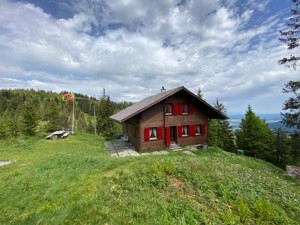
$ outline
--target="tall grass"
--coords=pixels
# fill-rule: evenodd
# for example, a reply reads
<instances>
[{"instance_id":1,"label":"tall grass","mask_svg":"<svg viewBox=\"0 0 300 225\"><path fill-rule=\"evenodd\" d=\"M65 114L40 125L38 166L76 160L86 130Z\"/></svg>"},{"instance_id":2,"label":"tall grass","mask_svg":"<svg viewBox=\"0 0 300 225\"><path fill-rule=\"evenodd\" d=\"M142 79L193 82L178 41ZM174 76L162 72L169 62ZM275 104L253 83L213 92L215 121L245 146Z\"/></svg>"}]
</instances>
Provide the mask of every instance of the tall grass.
<instances>
[{"instance_id":1,"label":"tall grass","mask_svg":"<svg viewBox=\"0 0 300 225\"><path fill-rule=\"evenodd\" d=\"M152 155L140 157L114 158L109 156L104 148L103 138L85 134L76 134L64 140L48 141L38 138L8 142L0 142L0 160L10 160L12 164L0 167L0 224L7 224L298 224L300 216L300 186L292 179L285 176L282 170L262 161L234 155L217 149L212 149L198 152L196 156L189 156L172 153L168 155Z\"/></svg>"}]
</instances>

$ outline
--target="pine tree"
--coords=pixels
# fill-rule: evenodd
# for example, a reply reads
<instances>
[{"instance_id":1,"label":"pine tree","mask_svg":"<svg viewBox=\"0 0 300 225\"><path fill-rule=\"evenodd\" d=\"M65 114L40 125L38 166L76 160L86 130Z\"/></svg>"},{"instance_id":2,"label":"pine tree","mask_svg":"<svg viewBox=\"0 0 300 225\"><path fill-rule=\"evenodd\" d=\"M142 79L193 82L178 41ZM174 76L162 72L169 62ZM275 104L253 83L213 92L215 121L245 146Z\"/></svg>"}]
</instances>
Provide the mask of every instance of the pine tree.
<instances>
[{"instance_id":1,"label":"pine tree","mask_svg":"<svg viewBox=\"0 0 300 225\"><path fill-rule=\"evenodd\" d=\"M113 104L110 100L109 96L106 95L104 90L102 97L101 97L97 112L97 130L98 134L108 137L114 136L116 131L114 122L108 118L114 113L114 108Z\"/></svg>"},{"instance_id":2,"label":"pine tree","mask_svg":"<svg viewBox=\"0 0 300 225\"><path fill-rule=\"evenodd\" d=\"M218 121L219 120L213 119L209 121L208 126L208 145L210 146L219 147L222 145L221 136L220 138L221 131L221 127Z\"/></svg>"},{"instance_id":3,"label":"pine tree","mask_svg":"<svg viewBox=\"0 0 300 225\"><path fill-rule=\"evenodd\" d=\"M7 137L7 133L6 131L7 127L5 119L1 114L0 116L0 140L2 139L6 139Z\"/></svg>"},{"instance_id":4,"label":"pine tree","mask_svg":"<svg viewBox=\"0 0 300 225\"><path fill-rule=\"evenodd\" d=\"M18 135L19 130L18 125L18 117L17 113L19 112L10 111L12 110L7 110L3 115L6 125L6 132L8 137L17 137Z\"/></svg>"},{"instance_id":5,"label":"pine tree","mask_svg":"<svg viewBox=\"0 0 300 225\"><path fill-rule=\"evenodd\" d=\"M288 127L292 127L296 128L299 133L300 127L300 92L299 94L300 86L300 81L289 81L285 86L285 88L283 88L283 92L286 93L290 93L294 95L294 96L285 101L283 108L283 109L286 113L282 113L283 119L283 123Z\"/></svg>"},{"instance_id":6,"label":"pine tree","mask_svg":"<svg viewBox=\"0 0 300 225\"><path fill-rule=\"evenodd\" d=\"M209 135L209 145L219 147L226 151L235 152L235 150L234 137L229 123L228 120L219 120L213 119L209 121L208 137ZM225 115L227 114L225 106L217 100L214 106L214 107Z\"/></svg>"},{"instance_id":7,"label":"pine tree","mask_svg":"<svg viewBox=\"0 0 300 225\"><path fill-rule=\"evenodd\" d=\"M37 122L37 115L36 110L31 100L27 100L23 106L21 112L21 121L20 126L22 134L26 136L34 136L36 132Z\"/></svg>"},{"instance_id":8,"label":"pine tree","mask_svg":"<svg viewBox=\"0 0 300 225\"><path fill-rule=\"evenodd\" d=\"M48 122L47 126L46 127L46 131L51 132L53 132L62 129L60 114L59 109L57 102L53 99L51 99L47 107L47 109L45 113L45 118Z\"/></svg>"},{"instance_id":9,"label":"pine tree","mask_svg":"<svg viewBox=\"0 0 300 225\"><path fill-rule=\"evenodd\" d=\"M300 133L298 132L299 133L295 133L291 135L291 146L292 144L291 157L292 159L291 164L298 166L300 166Z\"/></svg>"},{"instance_id":10,"label":"pine tree","mask_svg":"<svg viewBox=\"0 0 300 225\"><path fill-rule=\"evenodd\" d=\"M85 114L81 111L80 110L77 121L76 122L76 126L77 130L82 131L84 131L85 130L87 126L85 118Z\"/></svg>"},{"instance_id":11,"label":"pine tree","mask_svg":"<svg viewBox=\"0 0 300 225\"><path fill-rule=\"evenodd\" d=\"M201 99L203 99L203 95L200 87L199 87L197 92L197 96Z\"/></svg>"},{"instance_id":12,"label":"pine tree","mask_svg":"<svg viewBox=\"0 0 300 225\"><path fill-rule=\"evenodd\" d=\"M275 142L274 162L273 163L278 166L283 168L287 165L293 161L291 154L292 149L291 148L291 142L288 137L288 136L282 128L278 128L273 131Z\"/></svg>"},{"instance_id":13,"label":"pine tree","mask_svg":"<svg viewBox=\"0 0 300 225\"><path fill-rule=\"evenodd\" d=\"M270 161L274 161L274 140L272 132L265 122L255 115L255 114L252 110L251 106L249 105L245 115L245 119L242 119L239 129L236 133L237 140L237 144L238 148L243 149L247 155L256 157Z\"/></svg>"},{"instance_id":14,"label":"pine tree","mask_svg":"<svg viewBox=\"0 0 300 225\"><path fill-rule=\"evenodd\" d=\"M279 31L282 37L278 39L287 45L289 50L291 50L300 46L300 0L293 0L291 1L295 4L294 5L291 11L291 15L289 19L288 18L287 26L291 29L284 31ZM281 64L285 65L289 67L292 66L296 70L297 64L300 60L300 56L294 56L292 55L288 58L285 57L278 61L279 64Z\"/></svg>"},{"instance_id":15,"label":"pine tree","mask_svg":"<svg viewBox=\"0 0 300 225\"><path fill-rule=\"evenodd\" d=\"M94 122L94 118L88 117L87 120L87 124L85 130L86 132L90 133L95 134L95 131L94 126L95 126Z\"/></svg>"},{"instance_id":16,"label":"pine tree","mask_svg":"<svg viewBox=\"0 0 300 225\"><path fill-rule=\"evenodd\" d=\"M72 125L72 103L66 103L59 107L58 108L60 112L59 113L60 129L64 128L65 129L71 129ZM75 119L77 114L78 115L79 115L80 109L78 109L75 105ZM76 106L76 103L75 104ZM75 120L76 122L76 119Z\"/></svg>"},{"instance_id":17,"label":"pine tree","mask_svg":"<svg viewBox=\"0 0 300 225\"><path fill-rule=\"evenodd\" d=\"M17 137L18 133L18 126L17 121L16 112L10 111L11 110L7 110L2 114L4 115L0 115L0 139L5 139L13 137Z\"/></svg>"},{"instance_id":18,"label":"pine tree","mask_svg":"<svg viewBox=\"0 0 300 225\"><path fill-rule=\"evenodd\" d=\"M8 102L6 98L5 98L0 95L0 112L5 112L8 106Z\"/></svg>"}]
</instances>

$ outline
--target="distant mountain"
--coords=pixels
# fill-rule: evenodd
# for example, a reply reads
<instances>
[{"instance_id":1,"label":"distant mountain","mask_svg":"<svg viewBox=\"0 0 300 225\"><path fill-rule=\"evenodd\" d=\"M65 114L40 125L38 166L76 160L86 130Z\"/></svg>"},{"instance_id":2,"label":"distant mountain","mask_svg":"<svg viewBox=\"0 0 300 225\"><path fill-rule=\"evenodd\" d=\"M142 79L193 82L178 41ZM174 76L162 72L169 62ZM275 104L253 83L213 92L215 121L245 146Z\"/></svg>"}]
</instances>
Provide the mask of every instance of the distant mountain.
<instances>
[{"instance_id":1,"label":"distant mountain","mask_svg":"<svg viewBox=\"0 0 300 225\"><path fill-rule=\"evenodd\" d=\"M276 129L281 128L287 132L289 133L293 133L295 130L295 128L289 128L284 125L281 121L277 121L279 122L272 122L268 123L267 121L268 126L272 129Z\"/></svg>"},{"instance_id":2,"label":"distant mountain","mask_svg":"<svg viewBox=\"0 0 300 225\"><path fill-rule=\"evenodd\" d=\"M274 129L281 128L287 132L291 133L294 132L295 129L291 128L287 128L281 121L282 119L280 114L255 114L259 117L265 121L271 129ZM241 122L241 120L246 116L243 114L229 114L229 121L230 125L232 128L232 130L234 130L238 129Z\"/></svg>"},{"instance_id":3,"label":"distant mountain","mask_svg":"<svg viewBox=\"0 0 300 225\"><path fill-rule=\"evenodd\" d=\"M262 119L267 120L281 120L281 115L279 114L255 114ZM241 119L245 117L245 114L231 114L229 113L228 115L230 119Z\"/></svg>"}]
</instances>

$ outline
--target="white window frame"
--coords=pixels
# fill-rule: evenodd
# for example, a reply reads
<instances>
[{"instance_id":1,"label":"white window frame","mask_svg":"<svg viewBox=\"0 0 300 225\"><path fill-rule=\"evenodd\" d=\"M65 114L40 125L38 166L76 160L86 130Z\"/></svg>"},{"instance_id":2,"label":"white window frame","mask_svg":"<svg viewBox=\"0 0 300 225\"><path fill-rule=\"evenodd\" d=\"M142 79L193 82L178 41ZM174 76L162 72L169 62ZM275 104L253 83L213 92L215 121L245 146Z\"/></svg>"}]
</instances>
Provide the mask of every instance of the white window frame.
<instances>
[{"instance_id":1,"label":"white window frame","mask_svg":"<svg viewBox=\"0 0 300 225\"><path fill-rule=\"evenodd\" d=\"M201 134L201 125L200 124L196 124L195 127L195 135L200 136ZM197 132L197 127L199 127L199 132Z\"/></svg>"},{"instance_id":2,"label":"white window frame","mask_svg":"<svg viewBox=\"0 0 300 225\"><path fill-rule=\"evenodd\" d=\"M173 113L173 104L171 103L166 103L165 106L165 115L172 115ZM169 109L170 109L171 112L166 112L168 108Z\"/></svg>"},{"instance_id":3,"label":"white window frame","mask_svg":"<svg viewBox=\"0 0 300 225\"><path fill-rule=\"evenodd\" d=\"M153 128L149 128L149 140L157 140L158 138L158 128L156 127L151 127ZM151 137L152 131L154 136L155 137Z\"/></svg>"},{"instance_id":4,"label":"white window frame","mask_svg":"<svg viewBox=\"0 0 300 225\"><path fill-rule=\"evenodd\" d=\"M182 137L186 137L189 136L189 132L188 134L189 130L189 126L187 125L183 125L182 128ZM184 134L184 132L185 130L186 132L185 133L187 134Z\"/></svg>"},{"instance_id":5,"label":"white window frame","mask_svg":"<svg viewBox=\"0 0 300 225\"><path fill-rule=\"evenodd\" d=\"M188 115L189 113L189 104L182 104L182 115ZM186 108L186 112L185 110Z\"/></svg>"}]
</instances>

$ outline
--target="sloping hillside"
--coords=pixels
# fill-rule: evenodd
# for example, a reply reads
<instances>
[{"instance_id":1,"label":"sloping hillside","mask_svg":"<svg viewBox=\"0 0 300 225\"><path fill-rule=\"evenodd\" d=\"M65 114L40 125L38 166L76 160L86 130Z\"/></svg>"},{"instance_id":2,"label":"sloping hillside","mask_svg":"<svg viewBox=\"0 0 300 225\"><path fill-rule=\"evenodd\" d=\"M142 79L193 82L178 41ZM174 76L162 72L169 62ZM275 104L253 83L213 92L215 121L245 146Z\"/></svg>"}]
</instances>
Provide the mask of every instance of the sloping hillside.
<instances>
[{"instance_id":1,"label":"sloping hillside","mask_svg":"<svg viewBox=\"0 0 300 225\"><path fill-rule=\"evenodd\" d=\"M38 138L8 142L0 141L0 160L12 161L12 164L0 167L0 224L298 224L300 216L300 184L285 175L283 171L263 161L236 155L216 149L198 152L196 156L191 156L174 153L167 155L154 155L138 157L116 158L108 156L104 148L102 138L85 134L76 134L67 139L56 141L48 141Z\"/></svg>"}]
</instances>

